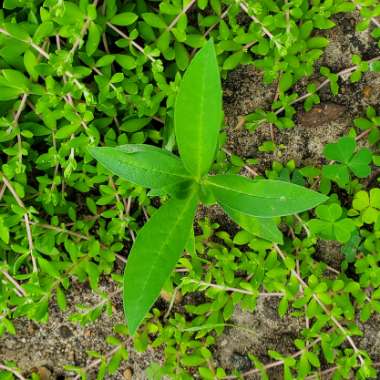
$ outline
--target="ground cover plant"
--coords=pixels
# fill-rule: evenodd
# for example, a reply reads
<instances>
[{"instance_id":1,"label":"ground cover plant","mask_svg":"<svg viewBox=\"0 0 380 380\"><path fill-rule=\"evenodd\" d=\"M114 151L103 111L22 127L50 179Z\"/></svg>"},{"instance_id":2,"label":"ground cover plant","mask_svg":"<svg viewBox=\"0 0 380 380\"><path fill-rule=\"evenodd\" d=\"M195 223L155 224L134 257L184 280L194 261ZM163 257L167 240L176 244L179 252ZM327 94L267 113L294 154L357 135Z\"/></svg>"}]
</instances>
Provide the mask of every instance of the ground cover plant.
<instances>
[{"instance_id":1,"label":"ground cover plant","mask_svg":"<svg viewBox=\"0 0 380 380\"><path fill-rule=\"evenodd\" d=\"M272 180L251 181L237 175L226 175L206 176L214 159L222 116L221 87L214 45L210 39L194 58L183 77L177 96L174 111L175 135L182 160L164 150L159 150L150 145L124 145L112 148L91 148L92 155L113 173L135 184L152 188L160 193L170 192L176 199L170 201L150 219L139 233L130 253L124 276L124 307L130 331L134 335L138 326L158 296L162 287L172 271L190 237L194 240L192 224L200 196L210 205L213 197L235 221L244 220L246 224L258 225L259 235L271 241L272 236L279 233L276 224L272 218L302 212L327 200L326 196L287 182Z\"/></svg>"},{"instance_id":2,"label":"ground cover plant","mask_svg":"<svg viewBox=\"0 0 380 380\"><path fill-rule=\"evenodd\" d=\"M127 378L133 352L155 350L162 356L143 368L145 377L182 379L287 378L375 378L380 358L363 344L367 328L379 317L379 247L380 209L378 183L379 102L358 111L347 129L335 139L328 140L317 163L278 162L285 148L275 140L297 126L297 113L312 110L325 98L340 99L349 82L353 86L376 76L379 70L379 4L375 1L183 1L53 1L5 0L0 15L0 379L47 378L31 361L26 366L11 357L8 342L18 342L18 321L34 320L41 330L56 306L84 329L107 315L116 314L123 287L122 269L127 265L125 289L127 324L122 319L106 339L107 349L99 352L89 347L89 362L68 360L64 372L51 370L53 378ZM267 128L271 133L271 141L262 141L254 156L240 157L225 145L230 127L223 124L219 72L223 82L240 65L253 67L267 85L277 87L269 107L249 109L240 119L236 130L244 128L254 133ZM303 325L291 339L291 346L265 345L265 354L249 349L244 354L248 364L233 366L222 362L220 340L232 332L247 332L253 340L259 330L242 325L236 315L241 309L253 317L264 299L274 300L279 318L301 321ZM350 67L328 67L320 61L330 42L328 36L346 14L354 18L358 35L368 33L369 51L352 54ZM235 193L243 187L283 196L288 188L316 198L302 206L299 196L293 209L258 208L252 196ZM149 235L154 229L174 234L171 262L160 261L159 271L146 259L143 266L131 265L151 246L159 253L160 236ZM197 215L192 225L197 202L213 210L215 199L241 228ZM342 261L335 267L319 256L321 242L338 243ZM144 175L130 170L137 163L174 169L164 176ZM73 303L70 293L78 288L80 296L87 287L100 301ZM100 156L106 152L129 163L115 166ZM144 301L140 310L134 305L130 294L138 294ZM263 155L270 155L271 163L260 162ZM148 281L149 268L153 270L155 282ZM106 281L113 283L113 291L107 291ZM141 292L141 284L147 282L147 292ZM144 268L141 273L133 273L132 268ZM255 176L254 181L237 174ZM223 190L227 183L233 193ZM198 111L203 104L207 114ZM270 187L280 181L283 187Z\"/></svg>"}]
</instances>

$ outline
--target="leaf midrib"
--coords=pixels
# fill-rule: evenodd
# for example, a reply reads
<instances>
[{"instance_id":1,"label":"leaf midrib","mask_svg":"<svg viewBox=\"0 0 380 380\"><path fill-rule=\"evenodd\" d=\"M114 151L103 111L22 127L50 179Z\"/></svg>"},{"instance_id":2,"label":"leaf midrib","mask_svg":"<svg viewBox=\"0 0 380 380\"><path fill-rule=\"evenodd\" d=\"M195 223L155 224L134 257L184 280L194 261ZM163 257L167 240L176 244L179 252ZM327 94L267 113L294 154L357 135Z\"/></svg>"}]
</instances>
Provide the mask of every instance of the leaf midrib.
<instances>
[{"instance_id":1,"label":"leaf midrib","mask_svg":"<svg viewBox=\"0 0 380 380\"><path fill-rule=\"evenodd\" d=\"M212 182L206 182L208 183L212 186L228 191L243 195L256 198L267 199L281 199L280 197L268 196L255 195L247 193L218 184L216 184ZM288 200L289 200L286 196L285 198Z\"/></svg>"},{"instance_id":2,"label":"leaf midrib","mask_svg":"<svg viewBox=\"0 0 380 380\"><path fill-rule=\"evenodd\" d=\"M171 230L167 235L161 246L161 248L154 257L152 261L154 265L151 265L147 276L141 289L140 296L137 298L135 303L138 304L140 303L142 299L147 286L150 281L153 270L156 269L157 265L161 258L163 254L161 253L165 251L165 247L167 247L169 242L172 238L179 224L184 220L184 216L189 207L190 204L195 196L193 193L192 196L188 198L188 200L182 210L185 210L179 214L176 222Z\"/></svg>"},{"instance_id":3,"label":"leaf midrib","mask_svg":"<svg viewBox=\"0 0 380 380\"><path fill-rule=\"evenodd\" d=\"M132 163L128 163L129 166L132 166L138 169L150 172L153 172L166 175L188 179L192 178L190 177L192 176L185 174L187 173L179 174L168 171L158 169L153 167L149 167L149 168L143 165L138 165L137 166L136 161L131 164ZM124 164L126 163L116 157L114 161L115 161L120 164ZM108 164L103 164L108 170L113 171Z\"/></svg>"}]
</instances>

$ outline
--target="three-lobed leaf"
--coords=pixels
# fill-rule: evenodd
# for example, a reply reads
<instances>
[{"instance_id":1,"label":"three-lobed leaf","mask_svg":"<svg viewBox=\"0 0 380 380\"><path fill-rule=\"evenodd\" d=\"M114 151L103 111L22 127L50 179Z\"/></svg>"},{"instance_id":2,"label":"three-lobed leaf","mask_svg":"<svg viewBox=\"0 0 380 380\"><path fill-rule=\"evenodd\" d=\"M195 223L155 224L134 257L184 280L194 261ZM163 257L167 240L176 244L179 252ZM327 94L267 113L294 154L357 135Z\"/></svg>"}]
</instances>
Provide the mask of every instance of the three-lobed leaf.
<instances>
[{"instance_id":1,"label":"three-lobed leaf","mask_svg":"<svg viewBox=\"0 0 380 380\"><path fill-rule=\"evenodd\" d=\"M298 185L287 182L275 180L251 180L241 176L233 175L217 175L215 176L209 176L206 183L210 188L218 202L224 208L226 207L239 212L257 217L268 218L289 215L301 212L310 209L327 200L326 196Z\"/></svg>"},{"instance_id":2,"label":"three-lobed leaf","mask_svg":"<svg viewBox=\"0 0 380 380\"><path fill-rule=\"evenodd\" d=\"M190 196L182 200L173 198L157 211L153 215L140 231L129 255L124 274L124 308L130 333L134 334L158 296L162 287L172 271L181 255L189 238L189 232L192 225L198 200L197 194L194 190Z\"/></svg>"},{"instance_id":3,"label":"three-lobed leaf","mask_svg":"<svg viewBox=\"0 0 380 380\"><path fill-rule=\"evenodd\" d=\"M188 180L191 178L185 169L180 159L176 156L167 151L153 146L141 144L131 144L115 147L103 147L89 148L90 154L104 166L108 170L126 180L138 185L155 189L166 187Z\"/></svg>"},{"instance_id":4,"label":"three-lobed leaf","mask_svg":"<svg viewBox=\"0 0 380 380\"><path fill-rule=\"evenodd\" d=\"M217 58L212 40L209 40L193 59L186 71L181 82L175 105L174 118L176 139L180 155L185 166L191 174L198 178L205 174L209 171L216 152L218 136L222 119L222 93Z\"/></svg>"}]
</instances>

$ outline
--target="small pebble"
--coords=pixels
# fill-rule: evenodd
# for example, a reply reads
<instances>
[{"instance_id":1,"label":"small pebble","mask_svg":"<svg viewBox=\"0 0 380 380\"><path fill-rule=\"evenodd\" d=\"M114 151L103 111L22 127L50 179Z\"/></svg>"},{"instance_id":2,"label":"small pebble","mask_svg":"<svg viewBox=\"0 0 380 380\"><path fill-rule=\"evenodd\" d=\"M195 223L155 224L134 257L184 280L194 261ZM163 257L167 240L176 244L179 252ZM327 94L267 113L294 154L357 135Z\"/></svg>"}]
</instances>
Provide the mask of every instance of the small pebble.
<instances>
[{"instance_id":1,"label":"small pebble","mask_svg":"<svg viewBox=\"0 0 380 380\"><path fill-rule=\"evenodd\" d=\"M61 336L61 337L66 338L68 338L72 336L73 334L71 330L68 326L64 325L63 325L59 327L59 332Z\"/></svg>"},{"instance_id":2,"label":"small pebble","mask_svg":"<svg viewBox=\"0 0 380 380\"><path fill-rule=\"evenodd\" d=\"M51 380L51 372L45 367L40 367L39 369L38 367L37 373L39 376L40 380Z\"/></svg>"},{"instance_id":3,"label":"small pebble","mask_svg":"<svg viewBox=\"0 0 380 380\"><path fill-rule=\"evenodd\" d=\"M123 378L126 380L132 380L132 377L133 373L131 369L129 368L127 368L123 373Z\"/></svg>"}]
</instances>

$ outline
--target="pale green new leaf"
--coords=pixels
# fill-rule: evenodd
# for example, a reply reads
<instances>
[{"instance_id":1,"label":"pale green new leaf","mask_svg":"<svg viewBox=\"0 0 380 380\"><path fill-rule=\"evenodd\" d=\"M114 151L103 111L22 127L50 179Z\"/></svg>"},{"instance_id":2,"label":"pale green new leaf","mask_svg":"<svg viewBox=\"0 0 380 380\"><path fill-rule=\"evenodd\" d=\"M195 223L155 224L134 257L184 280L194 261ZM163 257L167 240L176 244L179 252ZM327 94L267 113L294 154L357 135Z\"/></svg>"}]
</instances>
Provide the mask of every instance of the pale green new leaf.
<instances>
[{"instance_id":1,"label":"pale green new leaf","mask_svg":"<svg viewBox=\"0 0 380 380\"><path fill-rule=\"evenodd\" d=\"M213 43L210 39L201 50L196 55L187 69L181 82L175 105L174 118L176 138L180 154L185 166L191 174L199 178L209 170L214 158L217 146L218 134L222 119L222 94L217 59Z\"/></svg>"},{"instance_id":2,"label":"pale green new leaf","mask_svg":"<svg viewBox=\"0 0 380 380\"><path fill-rule=\"evenodd\" d=\"M189 232L192 225L197 203L197 196L194 191L187 199L171 199L153 215L140 231L129 255L124 276L124 309L130 333L134 334L147 313L159 295L161 289L181 255L189 238Z\"/></svg>"},{"instance_id":3,"label":"pale green new leaf","mask_svg":"<svg viewBox=\"0 0 380 380\"><path fill-rule=\"evenodd\" d=\"M217 175L208 177L207 182L216 199L223 207L227 207L242 213L258 217L266 218L289 215L301 212L310 209L327 200L326 196L298 185L287 182L275 180L251 180L242 176L232 175Z\"/></svg>"},{"instance_id":4,"label":"pale green new leaf","mask_svg":"<svg viewBox=\"0 0 380 380\"><path fill-rule=\"evenodd\" d=\"M114 147L105 147L89 148L90 154L106 168L114 174L128 181L138 185L150 188L156 188L167 187L190 179L189 175L186 171L180 159L169 152L153 146L141 144L133 144Z\"/></svg>"},{"instance_id":5,"label":"pale green new leaf","mask_svg":"<svg viewBox=\"0 0 380 380\"><path fill-rule=\"evenodd\" d=\"M234 209L230 208L224 205L223 208L226 213L231 219L245 230L256 236L274 243L283 244L283 237L281 232L278 228L276 223L273 218L264 218L256 217L242 213Z\"/></svg>"}]
</instances>

